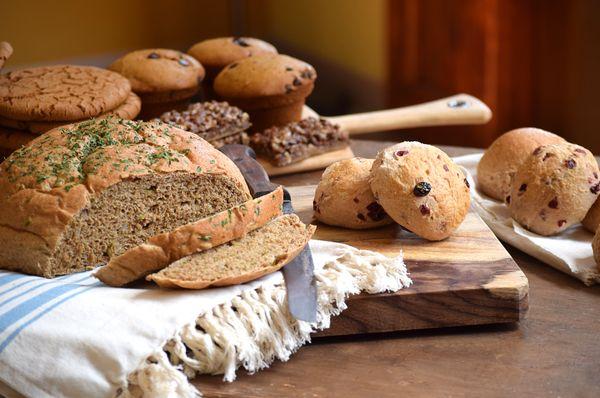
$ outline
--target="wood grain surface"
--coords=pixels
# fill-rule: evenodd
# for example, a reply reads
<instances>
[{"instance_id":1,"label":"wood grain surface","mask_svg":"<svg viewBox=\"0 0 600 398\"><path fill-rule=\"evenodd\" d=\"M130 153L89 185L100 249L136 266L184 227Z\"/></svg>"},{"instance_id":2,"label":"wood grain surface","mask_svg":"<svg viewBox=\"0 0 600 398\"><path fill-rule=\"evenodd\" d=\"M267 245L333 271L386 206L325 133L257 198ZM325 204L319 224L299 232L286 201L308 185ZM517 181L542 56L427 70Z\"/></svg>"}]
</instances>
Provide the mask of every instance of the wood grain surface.
<instances>
[{"instance_id":1,"label":"wood grain surface","mask_svg":"<svg viewBox=\"0 0 600 398\"><path fill-rule=\"evenodd\" d=\"M512 396L547 397L600 397L600 369L598 335L600 328L600 286L588 287L512 247L504 246L527 276L529 283L529 309L526 318L517 323L454 327L335 337L321 338L302 348L285 363L275 362L268 368L251 376L241 369L234 383L224 383L221 376L204 376L195 379L194 384L208 397L340 397L347 398L370 397L500 397ZM314 171L272 179L287 186L316 184L322 172ZM351 145L358 156L373 157L377 151L394 143L354 140ZM440 147L452 156L476 153L475 149L452 147Z\"/></svg>"},{"instance_id":2,"label":"wood grain surface","mask_svg":"<svg viewBox=\"0 0 600 398\"><path fill-rule=\"evenodd\" d=\"M318 227L313 238L349 244L358 248L376 251L389 256L396 256L402 253L414 284L410 287L395 293L351 296L348 301L348 309L333 320L331 328L321 332L317 336L330 336L467 325L512 322L519 321L527 310L528 288L527 279L498 240L481 219L471 209L465 220L450 238L439 242L429 242L395 225L367 230L352 230L315 223ZM315 190L314 186L288 187L296 212L305 223L313 222L312 202Z\"/></svg>"}]
</instances>

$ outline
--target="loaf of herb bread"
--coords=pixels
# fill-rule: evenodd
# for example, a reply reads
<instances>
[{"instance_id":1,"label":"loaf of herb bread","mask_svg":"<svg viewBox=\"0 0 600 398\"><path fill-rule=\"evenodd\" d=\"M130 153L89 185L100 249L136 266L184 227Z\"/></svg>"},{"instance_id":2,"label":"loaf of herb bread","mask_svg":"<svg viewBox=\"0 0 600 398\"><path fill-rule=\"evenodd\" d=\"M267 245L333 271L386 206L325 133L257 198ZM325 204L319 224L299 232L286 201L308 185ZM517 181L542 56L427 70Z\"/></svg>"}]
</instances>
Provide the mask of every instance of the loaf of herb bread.
<instances>
[{"instance_id":1,"label":"loaf of herb bread","mask_svg":"<svg viewBox=\"0 0 600 398\"><path fill-rule=\"evenodd\" d=\"M211 286L223 286L244 283L255 279L278 270L298 255L310 239L317 227L303 224L296 214L287 214L279 217L264 226L249 233L244 237L202 252L185 257L175 262L157 273L148 275L146 279L155 282L162 287L180 287L190 289L201 289Z\"/></svg>"},{"instance_id":2,"label":"loaf of herb bread","mask_svg":"<svg viewBox=\"0 0 600 398\"><path fill-rule=\"evenodd\" d=\"M111 258L107 265L99 269L94 275L106 284L113 286L121 286L144 277L150 273L159 271L174 262L184 257L222 244L244 236L249 232L261 227L282 213L283 191L280 186L275 191L213 215L150 238L145 244L131 248L119 256Z\"/></svg>"},{"instance_id":3,"label":"loaf of herb bread","mask_svg":"<svg viewBox=\"0 0 600 398\"><path fill-rule=\"evenodd\" d=\"M0 268L50 277L93 268L158 235L235 206L250 199L248 189L238 169L230 160L196 135L159 122L148 123L109 118L74 124L51 130L15 152L0 165Z\"/></svg>"}]
</instances>

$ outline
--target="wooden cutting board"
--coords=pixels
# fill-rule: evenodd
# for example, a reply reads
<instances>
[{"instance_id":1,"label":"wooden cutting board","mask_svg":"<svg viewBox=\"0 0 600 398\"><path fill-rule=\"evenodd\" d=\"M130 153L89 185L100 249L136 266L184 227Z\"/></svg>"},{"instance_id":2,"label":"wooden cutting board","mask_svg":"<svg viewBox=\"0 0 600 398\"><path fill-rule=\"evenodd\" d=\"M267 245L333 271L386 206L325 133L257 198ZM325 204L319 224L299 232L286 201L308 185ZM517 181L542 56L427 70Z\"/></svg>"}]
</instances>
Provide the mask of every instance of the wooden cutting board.
<instances>
[{"instance_id":1,"label":"wooden cutting board","mask_svg":"<svg viewBox=\"0 0 600 398\"><path fill-rule=\"evenodd\" d=\"M396 293L352 295L348 300L348 309L333 320L331 328L321 332L317 336L332 336L485 324L518 322L528 310L528 282L526 277L482 219L471 209L462 225L450 238L440 242L427 242L395 225L371 230L352 230L329 226L319 223L314 238L345 243L361 249L369 249L391 256L403 253L413 285ZM305 223L312 222L312 203L315 186L289 187L294 209Z\"/></svg>"}]
</instances>

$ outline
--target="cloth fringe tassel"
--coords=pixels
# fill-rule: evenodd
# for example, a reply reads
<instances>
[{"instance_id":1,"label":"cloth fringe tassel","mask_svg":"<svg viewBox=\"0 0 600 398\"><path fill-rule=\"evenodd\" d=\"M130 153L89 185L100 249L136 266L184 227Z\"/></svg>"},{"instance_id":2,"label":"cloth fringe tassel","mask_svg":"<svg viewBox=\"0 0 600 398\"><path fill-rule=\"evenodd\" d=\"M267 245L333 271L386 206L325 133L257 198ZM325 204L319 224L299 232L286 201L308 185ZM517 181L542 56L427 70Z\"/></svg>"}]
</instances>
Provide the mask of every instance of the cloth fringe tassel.
<instances>
[{"instance_id":1,"label":"cloth fringe tassel","mask_svg":"<svg viewBox=\"0 0 600 398\"><path fill-rule=\"evenodd\" d=\"M345 301L348 296L363 291L370 293L393 292L412 284L401 256L390 258L375 252L353 249L315 271L318 296L317 309L317 322L312 324L294 319L288 311L284 282L274 285L262 286L255 290L248 290L231 300L198 317L194 323L186 325L170 340L142 363L140 367L128 376L128 385L120 389L118 397L198 397L202 395L188 380L199 374L224 375L223 379L230 382L236 379L236 371L240 366L252 373L268 367L275 359L286 362L295 351L310 340L310 333L330 327L331 317L340 314L347 306Z\"/></svg>"}]
</instances>

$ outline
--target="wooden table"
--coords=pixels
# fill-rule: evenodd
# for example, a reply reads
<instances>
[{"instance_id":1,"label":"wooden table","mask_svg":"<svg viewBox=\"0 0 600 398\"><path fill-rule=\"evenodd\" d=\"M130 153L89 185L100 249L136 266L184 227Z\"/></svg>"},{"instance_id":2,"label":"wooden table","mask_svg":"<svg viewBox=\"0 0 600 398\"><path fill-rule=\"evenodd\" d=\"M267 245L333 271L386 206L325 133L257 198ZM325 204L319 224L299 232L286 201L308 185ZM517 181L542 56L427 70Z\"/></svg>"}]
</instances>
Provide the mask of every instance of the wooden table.
<instances>
[{"instance_id":1,"label":"wooden table","mask_svg":"<svg viewBox=\"0 0 600 398\"><path fill-rule=\"evenodd\" d=\"M197 378L195 384L209 397L280 397L287 396L310 397L372 397L427 396L460 397L467 396L600 397L600 287L585 287L582 283L555 270L518 250L506 245L507 249L528 277L530 286L528 316L518 325L497 325L440 329L425 331L391 333L343 338L324 338L302 348L286 363L276 362L269 368L251 376L240 370L235 383L223 383L219 376ZM376 151L392 143L355 140L352 147L358 156L373 157ZM316 184L321 171L273 179L280 184L291 185ZM452 156L474 153L479 150L453 147L440 147Z\"/></svg>"}]
</instances>

